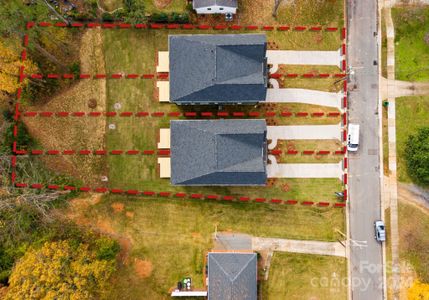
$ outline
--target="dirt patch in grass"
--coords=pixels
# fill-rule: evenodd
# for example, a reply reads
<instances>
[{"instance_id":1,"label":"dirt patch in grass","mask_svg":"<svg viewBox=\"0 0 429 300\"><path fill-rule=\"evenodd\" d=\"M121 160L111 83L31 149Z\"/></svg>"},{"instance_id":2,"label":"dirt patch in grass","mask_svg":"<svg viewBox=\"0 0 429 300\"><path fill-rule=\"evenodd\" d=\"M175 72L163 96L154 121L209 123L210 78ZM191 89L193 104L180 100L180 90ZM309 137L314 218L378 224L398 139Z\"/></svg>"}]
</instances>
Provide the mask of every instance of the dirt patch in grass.
<instances>
[{"instance_id":1,"label":"dirt patch in grass","mask_svg":"<svg viewBox=\"0 0 429 300\"><path fill-rule=\"evenodd\" d=\"M154 5L159 9L162 9L166 7L171 4L172 0L153 0Z\"/></svg>"},{"instance_id":2,"label":"dirt patch in grass","mask_svg":"<svg viewBox=\"0 0 429 300\"><path fill-rule=\"evenodd\" d=\"M124 204L119 202L115 202L114 204L113 202L111 206L114 212L115 213L119 213L123 211L125 206L124 205Z\"/></svg>"},{"instance_id":3,"label":"dirt patch in grass","mask_svg":"<svg viewBox=\"0 0 429 300\"><path fill-rule=\"evenodd\" d=\"M134 265L135 271L138 277L143 278L148 278L152 273L153 267L151 261L147 260L135 259L134 261Z\"/></svg>"}]
</instances>

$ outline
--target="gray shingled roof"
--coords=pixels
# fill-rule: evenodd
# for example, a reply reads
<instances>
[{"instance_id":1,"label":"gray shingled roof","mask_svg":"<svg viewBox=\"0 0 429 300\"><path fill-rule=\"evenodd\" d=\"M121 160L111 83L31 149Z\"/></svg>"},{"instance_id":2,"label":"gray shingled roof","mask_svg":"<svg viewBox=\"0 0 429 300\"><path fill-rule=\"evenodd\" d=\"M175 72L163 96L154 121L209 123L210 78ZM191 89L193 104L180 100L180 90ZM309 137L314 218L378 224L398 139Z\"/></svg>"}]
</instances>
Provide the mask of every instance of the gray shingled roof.
<instances>
[{"instance_id":1,"label":"gray shingled roof","mask_svg":"<svg viewBox=\"0 0 429 300\"><path fill-rule=\"evenodd\" d=\"M266 38L264 34L247 34L209 35L175 35L169 36L170 87L170 101L180 104L199 103L252 103L265 101L267 86L266 50Z\"/></svg>"},{"instance_id":2,"label":"gray shingled roof","mask_svg":"<svg viewBox=\"0 0 429 300\"><path fill-rule=\"evenodd\" d=\"M171 137L171 184L176 185L265 185L267 177L266 172L266 120L177 120L170 121Z\"/></svg>"},{"instance_id":3,"label":"gray shingled roof","mask_svg":"<svg viewBox=\"0 0 429 300\"><path fill-rule=\"evenodd\" d=\"M193 8L197 8L208 7L215 5L220 6L237 8L237 0L193 0Z\"/></svg>"},{"instance_id":4,"label":"gray shingled roof","mask_svg":"<svg viewBox=\"0 0 429 300\"><path fill-rule=\"evenodd\" d=\"M218 253L212 252L208 254L208 300L257 300L257 255L254 253Z\"/></svg>"}]
</instances>

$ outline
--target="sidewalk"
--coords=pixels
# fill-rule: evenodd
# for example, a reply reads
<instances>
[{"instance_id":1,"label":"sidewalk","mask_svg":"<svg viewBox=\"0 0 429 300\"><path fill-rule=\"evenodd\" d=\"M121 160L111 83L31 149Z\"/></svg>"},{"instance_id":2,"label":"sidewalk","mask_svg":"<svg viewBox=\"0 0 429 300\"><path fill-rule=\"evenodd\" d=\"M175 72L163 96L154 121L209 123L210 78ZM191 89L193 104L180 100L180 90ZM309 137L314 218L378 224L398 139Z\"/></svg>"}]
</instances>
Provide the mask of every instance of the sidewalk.
<instances>
[{"instance_id":1,"label":"sidewalk","mask_svg":"<svg viewBox=\"0 0 429 300\"><path fill-rule=\"evenodd\" d=\"M387 72L388 76L387 91L387 98L389 102L388 111L388 141L389 157L388 164L390 173L388 179L388 191L385 191L390 202L390 231L392 262L392 282L391 286L393 293L393 299L399 299L400 287L400 274L399 251L398 208L397 181L396 146L396 107L395 98L396 94L395 77L395 51L394 44L395 34L393 22L391 14L391 8L389 7L386 12L387 52Z\"/></svg>"}]
</instances>

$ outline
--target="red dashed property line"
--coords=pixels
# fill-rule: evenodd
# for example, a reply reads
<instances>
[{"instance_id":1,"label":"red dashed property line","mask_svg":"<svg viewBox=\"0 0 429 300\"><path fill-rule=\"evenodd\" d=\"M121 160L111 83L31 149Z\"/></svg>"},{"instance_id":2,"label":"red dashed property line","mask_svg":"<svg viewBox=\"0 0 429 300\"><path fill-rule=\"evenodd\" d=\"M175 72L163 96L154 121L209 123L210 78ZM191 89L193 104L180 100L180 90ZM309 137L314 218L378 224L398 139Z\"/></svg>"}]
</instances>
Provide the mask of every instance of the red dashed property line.
<instances>
[{"instance_id":1,"label":"red dashed property line","mask_svg":"<svg viewBox=\"0 0 429 300\"><path fill-rule=\"evenodd\" d=\"M14 149L14 153L17 155L147 155L170 156L170 150L166 149L152 150L123 150L119 149L113 150L91 150L87 149L77 150L58 150L54 149L48 150L37 149L27 150L20 150ZM295 155L300 153L303 155L341 155L345 154L345 149L332 151L330 150L305 150L300 152L296 151L270 150L269 154L277 156L283 154L291 154Z\"/></svg>"},{"instance_id":2,"label":"red dashed property line","mask_svg":"<svg viewBox=\"0 0 429 300\"><path fill-rule=\"evenodd\" d=\"M159 191L141 191L133 189L118 189L101 187L97 188L93 188L85 186L79 187L68 185L45 184L37 183L32 184L22 183L15 183L15 187L20 188L45 189L52 190L63 190L87 192L120 194L131 195L136 195L166 198L177 198L182 199L186 198L191 199L220 200L226 201L245 202L267 203L291 205L313 206L330 207L345 207L347 203L341 202L337 202L333 203L329 202L304 201L290 200L245 197L241 196L219 195L206 195L194 193L189 194L181 192Z\"/></svg>"},{"instance_id":3,"label":"red dashed property line","mask_svg":"<svg viewBox=\"0 0 429 300\"><path fill-rule=\"evenodd\" d=\"M126 74L121 73L103 74L71 74L73 73L57 74L50 73L46 74L37 73L33 74L24 74L23 77L34 79L69 79L73 80L84 79L168 79L168 73L146 74L138 74L134 73Z\"/></svg>"},{"instance_id":4,"label":"red dashed property line","mask_svg":"<svg viewBox=\"0 0 429 300\"><path fill-rule=\"evenodd\" d=\"M24 117L56 117L60 118L65 117L136 117L185 117L192 118L200 116L201 117L256 117L309 117L313 118L330 117L340 117L341 113L336 111L330 112L292 112L286 111L278 112L274 111L258 112L182 112L163 112L159 111L151 112L142 111L138 112L131 112L127 111L123 112L83 112L79 111L75 112L67 112L37 111L27 111L18 113Z\"/></svg>"},{"instance_id":5,"label":"red dashed property line","mask_svg":"<svg viewBox=\"0 0 429 300\"><path fill-rule=\"evenodd\" d=\"M45 27L74 28L92 28L115 29L128 29L132 28L139 29L175 29L198 30L207 30L211 29L216 30L256 30L271 31L275 30L282 31L291 31L302 32L306 31L317 32L338 32L338 27L330 27L317 25L311 26L300 26L278 25L264 25L260 26L256 25L209 25L201 24L203 25L185 24L162 24L152 23L144 24L142 23L133 25L128 23L93 23L74 22L69 25L63 22L58 22L54 23L50 22L41 22L37 23L33 22L28 22L26 26L28 30L36 26L41 27Z\"/></svg>"},{"instance_id":6,"label":"red dashed property line","mask_svg":"<svg viewBox=\"0 0 429 300\"><path fill-rule=\"evenodd\" d=\"M337 73L333 74L325 73L305 73L301 74L293 73L275 73L269 75L270 78L277 79L284 77L289 78L311 78L315 79L326 78L345 78L347 74L343 73Z\"/></svg>"},{"instance_id":7,"label":"red dashed property line","mask_svg":"<svg viewBox=\"0 0 429 300\"><path fill-rule=\"evenodd\" d=\"M293 150L289 150L285 151L281 150L270 150L269 154L277 156L282 154L293 155L299 155L297 154L306 155L344 155L345 153L345 149L341 149L339 150L333 150L335 151L327 150L305 150L301 151Z\"/></svg>"},{"instance_id":8,"label":"red dashed property line","mask_svg":"<svg viewBox=\"0 0 429 300\"><path fill-rule=\"evenodd\" d=\"M70 79L74 80L83 79L168 79L168 73L148 74L138 74L134 73L126 74L119 73L105 74L73 74L69 73L61 74L54 74L50 73L46 74L34 73L36 74L27 74L23 75L23 78L27 77L33 79ZM326 73L305 73L301 74L291 73L275 73L268 76L273 79L278 79L283 77L288 78L311 78L315 79L319 78L342 78L346 77L346 73L336 73L332 74ZM26 52L23 50L22 57L26 57ZM345 61L342 62L345 64Z\"/></svg>"},{"instance_id":9,"label":"red dashed property line","mask_svg":"<svg viewBox=\"0 0 429 300\"><path fill-rule=\"evenodd\" d=\"M154 150L120 150L122 149L110 150L111 151L100 149L102 150L91 150L87 149L77 150L61 150L53 149L49 150L35 149L30 150L13 150L16 155L66 155L125 155L147 155L170 156L170 149L161 149L156 151Z\"/></svg>"}]
</instances>

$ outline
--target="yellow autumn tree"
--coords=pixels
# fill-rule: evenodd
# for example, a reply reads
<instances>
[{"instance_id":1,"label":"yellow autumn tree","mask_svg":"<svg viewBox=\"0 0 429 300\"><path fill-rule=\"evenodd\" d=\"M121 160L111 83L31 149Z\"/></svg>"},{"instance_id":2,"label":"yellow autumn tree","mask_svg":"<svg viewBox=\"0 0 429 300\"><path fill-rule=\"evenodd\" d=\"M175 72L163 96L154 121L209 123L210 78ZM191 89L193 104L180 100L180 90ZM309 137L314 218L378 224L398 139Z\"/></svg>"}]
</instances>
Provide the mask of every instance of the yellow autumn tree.
<instances>
[{"instance_id":1,"label":"yellow autumn tree","mask_svg":"<svg viewBox=\"0 0 429 300\"><path fill-rule=\"evenodd\" d=\"M114 261L97 260L95 252L90 250L87 245L81 244L77 246L73 246L69 241L60 241L58 242L45 243L40 249L30 249L26 253L18 262L15 266L9 279L10 285L5 299L71 299L75 300L86 299L96 299L105 298L109 279L114 270Z\"/></svg>"},{"instance_id":2,"label":"yellow autumn tree","mask_svg":"<svg viewBox=\"0 0 429 300\"><path fill-rule=\"evenodd\" d=\"M429 300L429 284L423 283L418 280L415 280L413 284L408 290L408 300Z\"/></svg>"},{"instance_id":3,"label":"yellow autumn tree","mask_svg":"<svg viewBox=\"0 0 429 300\"><path fill-rule=\"evenodd\" d=\"M24 73L29 74L38 72L37 66L30 60L28 58L24 61L21 60L21 53L18 47L7 46L4 41L0 39L0 94L11 94L15 92L20 86L22 87L28 84L28 79L25 79L21 85L19 83L19 68L24 65Z\"/></svg>"}]
</instances>

